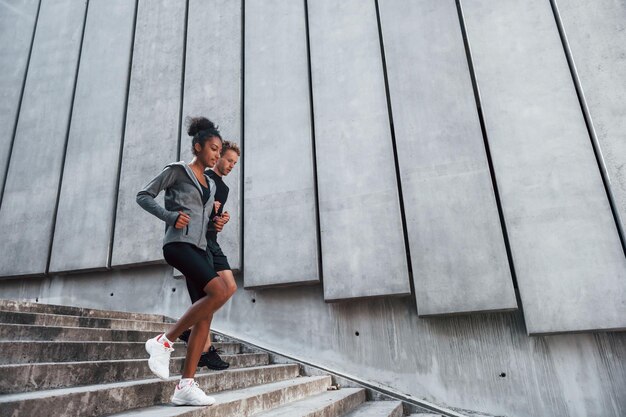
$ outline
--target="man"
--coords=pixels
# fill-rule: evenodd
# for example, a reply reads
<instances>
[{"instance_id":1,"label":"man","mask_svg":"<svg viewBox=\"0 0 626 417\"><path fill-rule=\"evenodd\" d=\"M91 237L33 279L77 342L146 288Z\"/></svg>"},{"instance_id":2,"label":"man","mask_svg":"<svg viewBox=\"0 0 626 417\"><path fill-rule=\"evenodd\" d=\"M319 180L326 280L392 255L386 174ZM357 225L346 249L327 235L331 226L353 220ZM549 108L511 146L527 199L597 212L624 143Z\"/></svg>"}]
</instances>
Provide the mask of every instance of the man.
<instances>
[{"instance_id":1,"label":"man","mask_svg":"<svg viewBox=\"0 0 626 417\"><path fill-rule=\"evenodd\" d=\"M236 142L224 141L222 147L221 155L214 167L205 172L216 184L214 208L207 233L207 255L210 259L228 295L224 303L236 292L237 286L227 258L217 241L217 234L222 231L224 226L230 220L230 215L224 209L228 196L229 188L222 179L230 173L238 161L241 152ZM221 359L219 351L212 346L210 332L198 363L199 367L205 366L210 369L221 370L228 368L229 364ZM186 343L191 332L188 330L178 337ZM211 315L209 322L213 319Z\"/></svg>"}]
</instances>

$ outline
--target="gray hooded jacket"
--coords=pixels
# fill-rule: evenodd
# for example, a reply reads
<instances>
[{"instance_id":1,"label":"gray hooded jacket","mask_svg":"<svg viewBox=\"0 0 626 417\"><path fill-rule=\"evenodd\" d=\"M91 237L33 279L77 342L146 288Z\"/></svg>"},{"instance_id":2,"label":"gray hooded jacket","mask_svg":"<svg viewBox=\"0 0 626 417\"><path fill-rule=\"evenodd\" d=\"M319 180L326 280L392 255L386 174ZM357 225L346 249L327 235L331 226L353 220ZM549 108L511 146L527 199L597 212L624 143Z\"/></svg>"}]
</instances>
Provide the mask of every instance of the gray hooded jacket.
<instances>
[{"instance_id":1,"label":"gray hooded jacket","mask_svg":"<svg viewBox=\"0 0 626 417\"><path fill-rule=\"evenodd\" d=\"M203 250L207 248L206 234L210 215L213 209L216 186L213 180L205 174L206 181L209 186L210 194L209 200L203 206L202 199L202 188L190 167L184 161L167 164L162 172L153 179L137 194L136 201L144 209L166 223L165 235L163 245L173 242L183 242L192 244ZM182 229L178 229L174 227L180 211L184 212L190 216L189 225ZM155 201L156 196L165 189L164 208Z\"/></svg>"}]
</instances>

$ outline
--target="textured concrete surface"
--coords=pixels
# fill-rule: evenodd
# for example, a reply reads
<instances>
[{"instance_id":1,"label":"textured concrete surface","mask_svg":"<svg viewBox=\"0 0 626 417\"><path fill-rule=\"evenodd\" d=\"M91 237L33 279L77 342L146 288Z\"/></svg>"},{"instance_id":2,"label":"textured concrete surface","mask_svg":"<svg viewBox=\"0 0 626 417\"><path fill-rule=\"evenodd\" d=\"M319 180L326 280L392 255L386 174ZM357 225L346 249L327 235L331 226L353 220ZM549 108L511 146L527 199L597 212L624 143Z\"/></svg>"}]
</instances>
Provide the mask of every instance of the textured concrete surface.
<instances>
[{"instance_id":1,"label":"textured concrete surface","mask_svg":"<svg viewBox=\"0 0 626 417\"><path fill-rule=\"evenodd\" d=\"M327 389L331 382L330 377L326 376L319 377L302 377L286 381L278 382L261 386L255 386L235 391L212 394L217 403L209 407L181 407L159 406L131 412L117 414L118 417L127 416L146 416L155 417L178 416L191 417L210 416L214 417L227 415L248 416L273 408L292 401L296 401L304 397L317 394Z\"/></svg>"},{"instance_id":2,"label":"textured concrete surface","mask_svg":"<svg viewBox=\"0 0 626 417\"><path fill-rule=\"evenodd\" d=\"M371 401L363 404L353 411L345 415L345 417L403 417L402 403L395 401Z\"/></svg>"},{"instance_id":3,"label":"textured concrete surface","mask_svg":"<svg viewBox=\"0 0 626 417\"><path fill-rule=\"evenodd\" d=\"M516 309L517 304L474 96L456 5L453 0L432 0L407 3L399 0L384 0L379 3L397 148L418 312L421 316L482 311Z\"/></svg>"},{"instance_id":4,"label":"textured concrete surface","mask_svg":"<svg viewBox=\"0 0 626 417\"><path fill-rule=\"evenodd\" d=\"M602 0L591 3L580 0L555 0L559 12L588 108L610 182L610 187L614 198L622 229L626 231L626 55L623 48L626 43L626 32L624 24L626 20L626 1Z\"/></svg>"},{"instance_id":5,"label":"textured concrete surface","mask_svg":"<svg viewBox=\"0 0 626 417\"><path fill-rule=\"evenodd\" d=\"M173 377L165 381L154 379L59 389L57 390L5 395L0 398L0 407L5 415L46 415L46 410L60 410L59 416L93 416L109 414L127 410L131 403L135 408L146 407L161 403L168 403L178 379ZM253 387L262 392L270 390L275 381L289 381L274 385L275 394L278 386L287 393L278 392L279 397L292 392L282 387L290 383L294 395L307 395L307 391L320 387L324 381L328 386L330 377L296 378L298 371L297 365L279 366L270 365L265 367L249 368L197 375L196 380L202 389L211 392L217 390L236 390L260 384L269 384L263 388ZM271 401L264 401L261 405L272 405ZM179 409L168 405L167 409L174 410ZM237 403L241 406L239 399Z\"/></svg>"},{"instance_id":6,"label":"textured concrete surface","mask_svg":"<svg viewBox=\"0 0 626 417\"><path fill-rule=\"evenodd\" d=\"M18 113L18 109L22 92L23 82L26 75L26 69L36 18L39 0L10 0L0 3L0 152L0 193L4 182L6 170L9 160L9 154Z\"/></svg>"},{"instance_id":7,"label":"textured concrete surface","mask_svg":"<svg viewBox=\"0 0 626 417\"><path fill-rule=\"evenodd\" d=\"M69 0L43 0L41 6L16 134L0 212L0 228L3 232L0 241L0 276L39 275L46 272L59 184L76 74L86 3Z\"/></svg>"},{"instance_id":8,"label":"textured concrete surface","mask_svg":"<svg viewBox=\"0 0 626 417\"><path fill-rule=\"evenodd\" d=\"M0 311L6 311L40 313L46 313L50 314L100 318L123 319L137 321L169 322L173 320L162 315L141 313L137 312L129 312L109 310L103 310L62 305L44 304L33 302L5 299L0 299Z\"/></svg>"},{"instance_id":9,"label":"textured concrete surface","mask_svg":"<svg viewBox=\"0 0 626 417\"><path fill-rule=\"evenodd\" d=\"M437 404L498 415L529 417L553 415L574 417L601 416L621 417L626 414L626 368L622 359L626 354L626 333L606 333L527 337L522 311L477 315L431 318L419 318L415 313L415 300L408 298L394 298L324 305L322 289L314 287L239 291L214 322L215 329L279 353L285 354L348 375L356 375L372 383Z\"/></svg>"},{"instance_id":10,"label":"textured concrete surface","mask_svg":"<svg viewBox=\"0 0 626 417\"><path fill-rule=\"evenodd\" d=\"M63 315L57 315L34 313L29 313L0 311L0 322L8 324L20 324L50 326L108 328L118 330L135 330L159 332L164 331L171 326L170 324L145 321L140 321L121 319L78 317Z\"/></svg>"},{"instance_id":11,"label":"textured concrete surface","mask_svg":"<svg viewBox=\"0 0 626 417\"><path fill-rule=\"evenodd\" d=\"M145 358L137 359L88 362L40 363L5 365L0 365L0 394L27 392L38 390L56 389L75 386L108 383L150 378L154 377ZM268 365L268 355L260 353L235 354L220 355L224 360L230 363L230 369ZM170 363L170 371L172 375L180 375L184 364L184 356L172 357ZM198 371L199 374L206 373L206 367ZM175 352L176 355L182 354L185 352Z\"/></svg>"},{"instance_id":12,"label":"textured concrete surface","mask_svg":"<svg viewBox=\"0 0 626 417\"><path fill-rule=\"evenodd\" d=\"M217 123L224 139L236 142L241 145L241 105L242 74L241 39L241 2L226 0L190 0L189 4L183 109L183 117L202 115ZM231 216L229 223L218 236L218 242L227 256L231 267L236 270L241 269L241 169L242 159L245 155L245 150L239 163L224 180L230 189L227 203L224 208ZM180 159L190 162L192 158L191 140L183 126L181 133Z\"/></svg>"},{"instance_id":13,"label":"textured concrete surface","mask_svg":"<svg viewBox=\"0 0 626 417\"><path fill-rule=\"evenodd\" d=\"M486 128L501 196L527 328L529 334L616 329L626 329L626 261L606 195L549 2L539 0L498 2L480 0L462 2L485 118Z\"/></svg>"},{"instance_id":14,"label":"textured concrete surface","mask_svg":"<svg viewBox=\"0 0 626 417\"><path fill-rule=\"evenodd\" d=\"M109 260L116 198L118 191L118 172L127 96L127 84L129 75L135 11L135 3L127 0L90 0L85 27L85 32L68 141L50 262L50 272L72 271L76 270L106 268Z\"/></svg>"},{"instance_id":15,"label":"textured concrete surface","mask_svg":"<svg viewBox=\"0 0 626 417\"><path fill-rule=\"evenodd\" d=\"M165 226L162 221L144 211L135 201L136 193L164 168L166 164L177 160L179 118L181 101L181 84L185 21L185 0L139 0L137 18L125 133L111 265L120 266L137 263L164 262L161 248ZM163 204L162 193L156 200Z\"/></svg>"},{"instance_id":16,"label":"textured concrete surface","mask_svg":"<svg viewBox=\"0 0 626 417\"><path fill-rule=\"evenodd\" d=\"M347 388L345 389L335 390L329 391L294 402L286 404L282 406L257 415L259 417L337 417L342 416L347 412L357 407L365 401L365 390L356 388Z\"/></svg>"},{"instance_id":17,"label":"textured concrete surface","mask_svg":"<svg viewBox=\"0 0 626 417\"><path fill-rule=\"evenodd\" d=\"M246 211L244 229L245 254L244 285L250 287L319 282L319 264L312 127L309 87L305 3L301 2L255 0L246 2L245 57L245 126L246 150L244 187Z\"/></svg>"},{"instance_id":18,"label":"textured concrete surface","mask_svg":"<svg viewBox=\"0 0 626 417\"><path fill-rule=\"evenodd\" d=\"M38 326L19 324L6 324L0 323L0 341L16 340L29 341L63 341L67 340L80 341L110 341L145 342L146 340L155 336L155 331L114 329L102 328L68 327L50 326Z\"/></svg>"},{"instance_id":19,"label":"textured concrete surface","mask_svg":"<svg viewBox=\"0 0 626 417\"><path fill-rule=\"evenodd\" d=\"M392 295L405 295L410 293L405 243L404 242L383 72L375 6L374 2L363 3L357 0L338 2L324 0L308 2L311 49L311 61L318 182L323 279L326 300L337 300L369 296Z\"/></svg>"}]
</instances>

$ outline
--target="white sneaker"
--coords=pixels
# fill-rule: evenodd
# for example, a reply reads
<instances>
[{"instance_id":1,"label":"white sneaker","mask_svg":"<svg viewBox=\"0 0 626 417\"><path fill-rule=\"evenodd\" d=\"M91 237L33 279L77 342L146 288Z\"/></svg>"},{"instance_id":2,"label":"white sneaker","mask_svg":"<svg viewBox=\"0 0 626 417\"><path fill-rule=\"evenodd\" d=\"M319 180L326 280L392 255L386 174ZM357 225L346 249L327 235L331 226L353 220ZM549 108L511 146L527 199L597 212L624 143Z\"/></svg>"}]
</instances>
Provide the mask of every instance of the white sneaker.
<instances>
[{"instance_id":1,"label":"white sneaker","mask_svg":"<svg viewBox=\"0 0 626 417\"><path fill-rule=\"evenodd\" d=\"M178 383L171 400L174 405L208 406L215 403L215 398L207 395L200 389L198 383L194 381L193 383L186 385L180 389Z\"/></svg>"},{"instance_id":2,"label":"white sneaker","mask_svg":"<svg viewBox=\"0 0 626 417\"><path fill-rule=\"evenodd\" d=\"M148 360L148 364L151 371L157 376L162 379L166 379L169 378L169 362L171 353L175 350L168 344L166 345L156 340L162 335L160 335L145 342L145 348L150 357Z\"/></svg>"}]
</instances>

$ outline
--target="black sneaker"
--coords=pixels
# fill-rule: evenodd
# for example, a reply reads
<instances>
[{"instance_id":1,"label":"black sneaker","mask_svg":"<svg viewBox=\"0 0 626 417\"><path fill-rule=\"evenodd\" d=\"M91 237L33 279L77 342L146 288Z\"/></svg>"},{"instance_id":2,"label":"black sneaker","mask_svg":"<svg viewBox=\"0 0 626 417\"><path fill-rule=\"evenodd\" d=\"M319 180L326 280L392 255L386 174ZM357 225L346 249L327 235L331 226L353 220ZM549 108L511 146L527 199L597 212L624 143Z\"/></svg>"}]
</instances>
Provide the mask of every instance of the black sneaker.
<instances>
[{"instance_id":1,"label":"black sneaker","mask_svg":"<svg viewBox=\"0 0 626 417\"><path fill-rule=\"evenodd\" d=\"M224 353L219 349L215 349L212 345L207 352L203 352L200 359L198 363L198 367L206 367L213 370L223 370L229 368L230 364L222 360L218 353Z\"/></svg>"},{"instance_id":2,"label":"black sneaker","mask_svg":"<svg viewBox=\"0 0 626 417\"><path fill-rule=\"evenodd\" d=\"M191 330L187 329L189 330L186 330L177 338L187 344L191 333Z\"/></svg>"}]
</instances>

